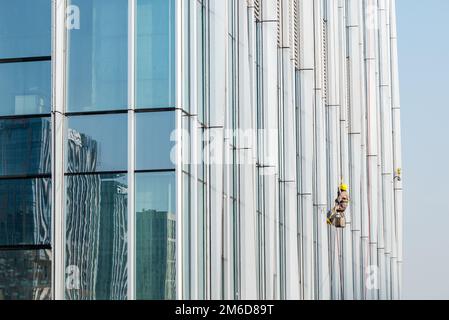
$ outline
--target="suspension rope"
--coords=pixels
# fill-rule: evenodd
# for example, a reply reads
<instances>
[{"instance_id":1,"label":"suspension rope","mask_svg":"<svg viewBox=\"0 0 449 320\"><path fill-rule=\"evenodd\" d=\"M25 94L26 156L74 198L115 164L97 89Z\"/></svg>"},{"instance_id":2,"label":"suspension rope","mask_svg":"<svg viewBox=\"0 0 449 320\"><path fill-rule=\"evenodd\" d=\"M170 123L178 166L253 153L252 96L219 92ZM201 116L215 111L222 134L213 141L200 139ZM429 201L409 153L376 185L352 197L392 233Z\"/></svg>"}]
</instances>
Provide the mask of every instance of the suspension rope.
<instances>
[{"instance_id":1,"label":"suspension rope","mask_svg":"<svg viewBox=\"0 0 449 320\"><path fill-rule=\"evenodd\" d=\"M344 286L343 282L344 278L344 275L342 267L343 263L342 262L342 255L340 252L340 246L342 243L342 241L340 241L340 230L336 230L336 239L337 255L337 259L339 271L340 293L342 299L344 296Z\"/></svg>"}]
</instances>

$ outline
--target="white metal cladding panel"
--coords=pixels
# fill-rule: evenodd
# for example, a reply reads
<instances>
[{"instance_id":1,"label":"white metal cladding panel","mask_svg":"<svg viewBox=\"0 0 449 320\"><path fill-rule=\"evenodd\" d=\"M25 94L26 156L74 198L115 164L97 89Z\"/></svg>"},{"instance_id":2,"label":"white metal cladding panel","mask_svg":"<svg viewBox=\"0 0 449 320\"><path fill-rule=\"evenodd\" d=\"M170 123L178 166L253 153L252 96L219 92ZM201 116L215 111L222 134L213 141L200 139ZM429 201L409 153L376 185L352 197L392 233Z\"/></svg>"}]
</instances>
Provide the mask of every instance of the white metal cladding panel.
<instances>
[{"instance_id":1,"label":"white metal cladding panel","mask_svg":"<svg viewBox=\"0 0 449 320\"><path fill-rule=\"evenodd\" d=\"M257 299L256 271L256 245L255 228L256 224L255 195L255 176L254 172L255 168L250 162L253 158L254 141L251 137L246 135L247 132L253 132L252 114L251 83L251 70L249 56L248 16L246 13L247 8L244 2L239 2L239 12L241 12L238 17L238 29L247 31L239 34L238 49L239 54L238 97L239 129L242 129L237 132L237 155L243 165L240 166L240 203L241 230L245 230L240 234L241 240L241 299Z\"/></svg>"},{"instance_id":2,"label":"white metal cladding panel","mask_svg":"<svg viewBox=\"0 0 449 320\"><path fill-rule=\"evenodd\" d=\"M396 256L396 248L392 230L394 230L394 193L393 150L393 131L391 95L390 72L391 68L390 49L390 42L388 28L389 21L388 16L389 8L386 7L386 0L379 1L379 35L380 57L379 61L380 69L380 76L379 87L381 100L381 104L380 108L381 114L380 120L381 124L381 153L383 158L382 165L382 185L383 193L382 200L384 232L382 242L379 246L383 245L386 262L382 265L381 294L381 298L390 298L392 293L388 291L389 285L391 259Z\"/></svg>"},{"instance_id":3,"label":"white metal cladding panel","mask_svg":"<svg viewBox=\"0 0 449 320\"><path fill-rule=\"evenodd\" d=\"M315 81L314 128L315 141L314 160L314 191L313 195L314 201L314 239L315 245L314 249L315 253L314 293L314 298L321 299L330 299L330 279L329 268L328 245L327 227L323 225L322 216L327 212L327 186L326 179L327 171L326 166L325 117L324 113L326 92L325 79L325 43L324 22L322 14L323 7L321 1L314 1L314 36L315 40L314 49L314 55L316 63L315 68Z\"/></svg>"},{"instance_id":4,"label":"white metal cladding panel","mask_svg":"<svg viewBox=\"0 0 449 320\"><path fill-rule=\"evenodd\" d=\"M313 69L315 64L314 49L314 5L313 0L304 0L302 1L296 0L297 4L297 17L296 21L298 26L294 33L298 32L297 38L299 39L297 48L299 65L299 69Z\"/></svg>"},{"instance_id":5,"label":"white metal cladding panel","mask_svg":"<svg viewBox=\"0 0 449 320\"><path fill-rule=\"evenodd\" d=\"M300 295L300 291L298 286L299 280L299 269L297 256L298 252L297 233L298 235L297 221L298 217L297 213L297 187L296 156L296 145L295 88L295 70L294 61L291 60L291 52L292 48L283 48L280 50L282 82L280 86L280 98L282 102L280 108L280 133L281 139L280 149L282 162L280 165L280 182L283 187L283 198L279 200L285 202L281 206L283 210L280 213L284 221L284 251L286 256L284 260L285 266L283 269L286 275L282 279L281 287L287 299L298 299Z\"/></svg>"},{"instance_id":6,"label":"white metal cladding panel","mask_svg":"<svg viewBox=\"0 0 449 320\"><path fill-rule=\"evenodd\" d=\"M341 98L340 121L340 129L341 177L341 181L349 184L350 174L349 147L349 95L348 74L347 23L347 15L348 9L345 1L340 0L338 8L338 24L340 48L339 52L340 70L340 94ZM345 254L341 260L343 263L343 275L348 274L353 275L353 268L352 263L353 259L352 242L352 208L349 206L347 217L346 228L342 233L342 250ZM343 296L340 298L351 300L354 298L354 285L353 276L347 277L343 277L342 281L343 291Z\"/></svg>"},{"instance_id":7,"label":"white metal cladding panel","mask_svg":"<svg viewBox=\"0 0 449 320\"><path fill-rule=\"evenodd\" d=\"M210 95L210 126L223 127L225 123L225 113L227 100L226 97L226 87L229 75L228 74L228 18L227 1L213 0L209 2L209 15L210 27L208 31L210 42L208 46L209 54L210 79L208 84Z\"/></svg>"},{"instance_id":8,"label":"white metal cladding panel","mask_svg":"<svg viewBox=\"0 0 449 320\"><path fill-rule=\"evenodd\" d=\"M280 1L278 0L260 0L262 5L261 7L262 9L262 21L277 21L277 1Z\"/></svg>"}]
</instances>

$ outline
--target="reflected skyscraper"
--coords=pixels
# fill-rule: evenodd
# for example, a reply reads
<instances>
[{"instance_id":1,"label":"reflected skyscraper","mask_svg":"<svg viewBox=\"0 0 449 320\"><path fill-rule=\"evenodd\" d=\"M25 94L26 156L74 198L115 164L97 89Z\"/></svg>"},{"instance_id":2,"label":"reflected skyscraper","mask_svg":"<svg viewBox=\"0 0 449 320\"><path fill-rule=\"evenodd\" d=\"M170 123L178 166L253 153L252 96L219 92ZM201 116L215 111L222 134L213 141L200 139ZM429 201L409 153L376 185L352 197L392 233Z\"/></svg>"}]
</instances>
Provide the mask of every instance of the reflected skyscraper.
<instances>
[{"instance_id":1,"label":"reflected skyscraper","mask_svg":"<svg viewBox=\"0 0 449 320\"><path fill-rule=\"evenodd\" d=\"M174 214L167 212L161 212L153 210L145 210L136 214L136 219L137 233L142 235L137 248L137 252L138 260L143 262L137 264L138 266L136 271L139 276L138 291L142 298L149 299L159 299L162 297L166 299L176 299L176 293L175 289L176 281L176 220Z\"/></svg>"},{"instance_id":2,"label":"reflected skyscraper","mask_svg":"<svg viewBox=\"0 0 449 320\"><path fill-rule=\"evenodd\" d=\"M92 172L92 174L76 175L69 175L65 178L67 182L66 233L66 268L73 271L76 285L67 287L66 296L70 299L126 299L127 293L127 243L126 239L127 225L127 185L123 175L105 175L95 174L98 162L98 156L100 145L90 137L73 129L69 129L67 159L67 167L70 172Z\"/></svg>"},{"instance_id":3,"label":"reflected skyscraper","mask_svg":"<svg viewBox=\"0 0 449 320\"><path fill-rule=\"evenodd\" d=\"M52 298L51 285L51 273L52 265L51 250L0 250L0 300L48 300Z\"/></svg>"},{"instance_id":4,"label":"reflected skyscraper","mask_svg":"<svg viewBox=\"0 0 449 320\"><path fill-rule=\"evenodd\" d=\"M49 176L51 169L51 124L48 118L40 119L16 119L0 120L0 178L0 233L0 247L4 248L0 253L0 299L51 299L51 251L43 248L50 246L52 236L51 223L51 180ZM27 247L39 247L43 249L36 250L20 250L20 246Z\"/></svg>"},{"instance_id":5,"label":"reflected skyscraper","mask_svg":"<svg viewBox=\"0 0 449 320\"><path fill-rule=\"evenodd\" d=\"M50 173L51 169L51 122L49 118L40 118L36 119L0 119L0 175L14 176Z\"/></svg>"},{"instance_id":6,"label":"reflected skyscraper","mask_svg":"<svg viewBox=\"0 0 449 320\"><path fill-rule=\"evenodd\" d=\"M0 176L11 178L0 180L0 245L17 244L23 245L30 244L50 244L51 236L51 179L43 177L51 172L51 124L49 119L25 119L21 120L0 120ZM37 177L28 179L21 178L28 175Z\"/></svg>"}]
</instances>

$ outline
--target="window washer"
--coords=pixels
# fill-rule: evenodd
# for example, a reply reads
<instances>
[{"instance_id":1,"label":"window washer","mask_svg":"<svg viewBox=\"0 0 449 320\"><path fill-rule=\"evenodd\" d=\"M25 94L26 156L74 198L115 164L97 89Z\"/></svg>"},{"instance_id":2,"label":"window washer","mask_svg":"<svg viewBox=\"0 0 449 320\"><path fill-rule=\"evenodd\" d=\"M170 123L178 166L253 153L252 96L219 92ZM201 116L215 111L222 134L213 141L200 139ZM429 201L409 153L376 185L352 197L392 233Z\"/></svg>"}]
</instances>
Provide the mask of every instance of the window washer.
<instances>
[{"instance_id":1,"label":"window washer","mask_svg":"<svg viewBox=\"0 0 449 320\"><path fill-rule=\"evenodd\" d=\"M329 225L333 225L338 228L345 228L346 224L345 213L348 207L349 201L348 184L341 184L339 188L337 200L336 198L335 203L335 207L328 213L327 218L327 222Z\"/></svg>"},{"instance_id":2,"label":"window washer","mask_svg":"<svg viewBox=\"0 0 449 320\"><path fill-rule=\"evenodd\" d=\"M394 180L398 180L396 181L400 182L402 181L402 169L400 168L398 168L395 173L395 174Z\"/></svg>"}]
</instances>

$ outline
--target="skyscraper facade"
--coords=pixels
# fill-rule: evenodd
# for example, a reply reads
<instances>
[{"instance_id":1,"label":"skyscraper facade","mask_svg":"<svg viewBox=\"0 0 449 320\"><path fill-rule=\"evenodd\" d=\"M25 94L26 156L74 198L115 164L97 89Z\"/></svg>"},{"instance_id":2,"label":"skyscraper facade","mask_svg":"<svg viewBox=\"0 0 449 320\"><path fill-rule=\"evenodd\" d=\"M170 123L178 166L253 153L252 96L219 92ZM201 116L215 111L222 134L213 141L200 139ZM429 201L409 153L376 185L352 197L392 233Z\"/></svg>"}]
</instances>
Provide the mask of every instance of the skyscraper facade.
<instances>
[{"instance_id":1,"label":"skyscraper facade","mask_svg":"<svg viewBox=\"0 0 449 320\"><path fill-rule=\"evenodd\" d=\"M401 142L395 0L0 0L0 299L384 299L401 299L402 251L402 209ZM340 185L348 185L350 200L343 229L327 224L326 215L333 209Z\"/></svg>"}]
</instances>

